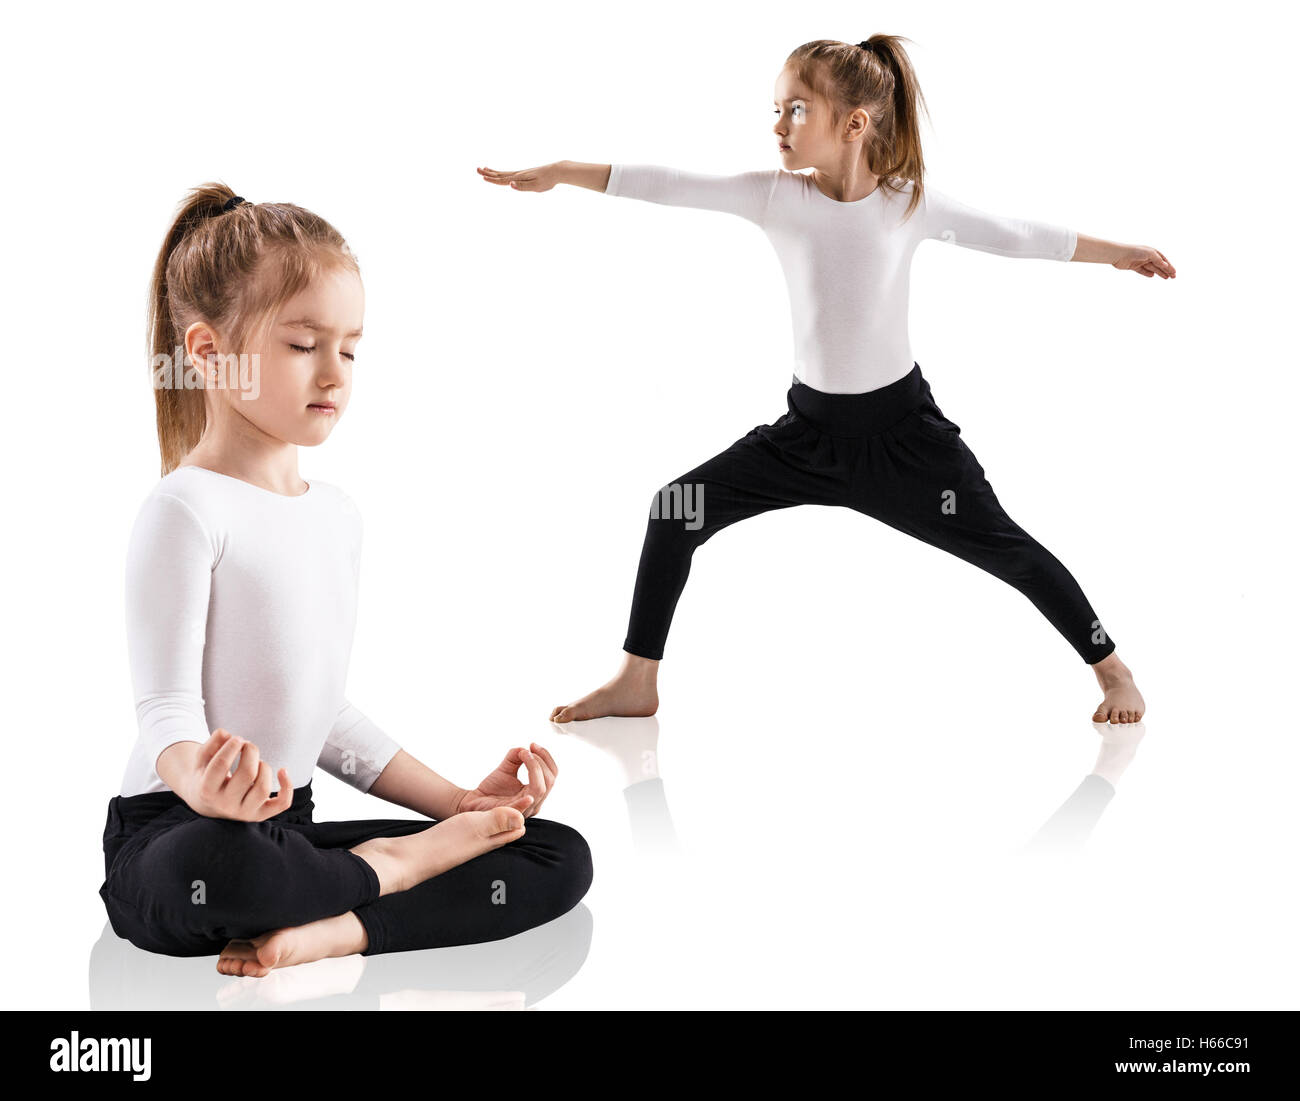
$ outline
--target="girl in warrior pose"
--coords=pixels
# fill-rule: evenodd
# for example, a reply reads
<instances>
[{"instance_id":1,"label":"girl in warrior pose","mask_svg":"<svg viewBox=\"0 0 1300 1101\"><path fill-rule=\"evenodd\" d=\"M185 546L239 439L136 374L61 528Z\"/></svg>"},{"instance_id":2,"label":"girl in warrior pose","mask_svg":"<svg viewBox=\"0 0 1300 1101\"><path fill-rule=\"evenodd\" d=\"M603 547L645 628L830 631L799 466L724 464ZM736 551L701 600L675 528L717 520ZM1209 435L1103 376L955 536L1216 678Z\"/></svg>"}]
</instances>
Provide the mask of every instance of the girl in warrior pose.
<instances>
[{"instance_id":1,"label":"girl in warrior pose","mask_svg":"<svg viewBox=\"0 0 1300 1101\"><path fill-rule=\"evenodd\" d=\"M658 707L657 674L671 620L697 548L722 529L765 511L802 504L840 505L856 510L978 566L1016 588L1030 600L1093 670L1104 695L1093 721L1128 724L1142 719L1146 704L1082 589L1064 565L1007 515L956 424L942 413L910 350L907 322L910 261L919 242L932 238L1005 257L1100 263L1147 277L1174 278L1175 269L1158 249L1088 237L1063 226L1009 218L974 209L926 185L919 136L920 88L899 36L877 35L855 45L826 39L805 43L790 54L776 80L773 130L782 167L725 176L703 175L660 166L559 162L514 173L479 168L486 182L539 193L564 182L616 196L728 212L752 222L766 233L785 271L794 331L794 372L784 415L759 427L655 493L640 559L621 668L607 684L551 713L557 723L609 715L650 716Z\"/></svg>"}]
</instances>

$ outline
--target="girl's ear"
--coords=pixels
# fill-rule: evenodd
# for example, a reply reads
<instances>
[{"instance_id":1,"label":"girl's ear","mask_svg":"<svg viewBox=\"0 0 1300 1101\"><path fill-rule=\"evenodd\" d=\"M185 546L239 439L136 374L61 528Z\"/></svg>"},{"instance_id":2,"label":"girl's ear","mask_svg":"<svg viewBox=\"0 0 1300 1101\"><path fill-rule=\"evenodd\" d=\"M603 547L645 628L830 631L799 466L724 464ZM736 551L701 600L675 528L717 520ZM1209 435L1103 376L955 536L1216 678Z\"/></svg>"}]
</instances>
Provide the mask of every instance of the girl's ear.
<instances>
[{"instance_id":1,"label":"girl's ear","mask_svg":"<svg viewBox=\"0 0 1300 1101\"><path fill-rule=\"evenodd\" d=\"M860 134L864 141L870 134L871 129L870 116L864 108L858 108L850 114L847 126L849 137L855 138Z\"/></svg>"},{"instance_id":2,"label":"girl's ear","mask_svg":"<svg viewBox=\"0 0 1300 1101\"><path fill-rule=\"evenodd\" d=\"M218 352L217 335L210 326L203 322L193 322L185 332L185 350L194 366L200 370L205 368L209 356Z\"/></svg>"}]
</instances>

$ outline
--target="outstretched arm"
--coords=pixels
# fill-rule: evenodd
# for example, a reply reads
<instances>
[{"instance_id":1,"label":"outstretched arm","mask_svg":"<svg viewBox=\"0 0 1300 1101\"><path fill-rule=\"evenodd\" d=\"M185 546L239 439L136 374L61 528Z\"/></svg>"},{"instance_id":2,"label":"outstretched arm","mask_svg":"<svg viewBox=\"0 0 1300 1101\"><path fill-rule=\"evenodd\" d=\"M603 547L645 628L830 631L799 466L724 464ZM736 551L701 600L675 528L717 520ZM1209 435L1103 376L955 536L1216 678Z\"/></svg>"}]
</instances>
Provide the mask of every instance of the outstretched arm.
<instances>
[{"instance_id":1,"label":"outstretched arm","mask_svg":"<svg viewBox=\"0 0 1300 1101\"><path fill-rule=\"evenodd\" d=\"M563 161L526 170L503 172L487 168L478 168L480 175L489 182L523 191L546 191L561 183L584 187L610 195L640 199L657 203L732 213L761 226L777 177L775 170L760 170L731 175L715 175L690 172L662 166L617 164L609 165Z\"/></svg>"},{"instance_id":2,"label":"outstretched arm","mask_svg":"<svg viewBox=\"0 0 1300 1101\"><path fill-rule=\"evenodd\" d=\"M927 185L924 189L922 223L924 236L979 250L1007 256L1110 264L1120 270L1135 270L1149 278L1155 275L1173 279L1175 270L1159 250L1147 246L1122 244L1080 234L1068 227L1051 223L1012 218L971 207Z\"/></svg>"}]
</instances>

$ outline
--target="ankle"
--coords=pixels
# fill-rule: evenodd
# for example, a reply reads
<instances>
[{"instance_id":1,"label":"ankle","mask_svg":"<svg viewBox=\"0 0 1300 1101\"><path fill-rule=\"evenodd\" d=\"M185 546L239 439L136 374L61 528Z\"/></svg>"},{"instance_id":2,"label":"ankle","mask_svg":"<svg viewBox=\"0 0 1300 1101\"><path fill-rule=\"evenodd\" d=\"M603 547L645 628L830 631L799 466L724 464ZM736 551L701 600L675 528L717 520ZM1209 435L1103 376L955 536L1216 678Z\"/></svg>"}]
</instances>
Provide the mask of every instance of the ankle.
<instances>
[{"instance_id":1,"label":"ankle","mask_svg":"<svg viewBox=\"0 0 1300 1101\"><path fill-rule=\"evenodd\" d=\"M353 911L337 916L338 926L336 944L339 954L346 955L364 952L369 945L368 933L360 919Z\"/></svg>"},{"instance_id":2,"label":"ankle","mask_svg":"<svg viewBox=\"0 0 1300 1101\"><path fill-rule=\"evenodd\" d=\"M625 651L624 659L618 675L621 678L630 679L640 682L648 682L652 683L656 680L659 661L645 658Z\"/></svg>"},{"instance_id":3,"label":"ankle","mask_svg":"<svg viewBox=\"0 0 1300 1101\"><path fill-rule=\"evenodd\" d=\"M1118 657L1117 652L1113 651L1105 658L1092 666L1098 681L1104 684L1132 679L1131 671Z\"/></svg>"},{"instance_id":4,"label":"ankle","mask_svg":"<svg viewBox=\"0 0 1300 1101\"><path fill-rule=\"evenodd\" d=\"M398 892L408 889L410 877L409 847L396 844L401 838L372 838L350 850L369 864L379 881L381 895Z\"/></svg>"}]
</instances>

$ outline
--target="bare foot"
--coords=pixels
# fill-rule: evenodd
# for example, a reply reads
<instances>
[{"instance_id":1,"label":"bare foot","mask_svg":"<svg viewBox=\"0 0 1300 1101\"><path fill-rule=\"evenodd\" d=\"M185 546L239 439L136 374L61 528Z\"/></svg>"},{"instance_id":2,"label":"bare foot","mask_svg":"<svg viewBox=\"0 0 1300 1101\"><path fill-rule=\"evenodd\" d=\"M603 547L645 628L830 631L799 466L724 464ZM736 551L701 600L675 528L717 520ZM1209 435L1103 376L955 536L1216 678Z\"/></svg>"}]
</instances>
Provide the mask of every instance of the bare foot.
<instances>
[{"instance_id":1,"label":"bare foot","mask_svg":"<svg viewBox=\"0 0 1300 1101\"><path fill-rule=\"evenodd\" d=\"M487 852L516 840L525 834L525 818L518 809L502 806L490 810L463 812L439 821L426 830L404 836L376 838L363 842L351 850L369 863L380 879L380 896L407 889Z\"/></svg>"},{"instance_id":2,"label":"bare foot","mask_svg":"<svg viewBox=\"0 0 1300 1101\"><path fill-rule=\"evenodd\" d=\"M218 956L217 971L227 975L260 977L267 975L272 969L362 952L367 946L368 940L364 927L354 913L349 912L299 926L274 930L249 940L232 940Z\"/></svg>"},{"instance_id":3,"label":"bare foot","mask_svg":"<svg viewBox=\"0 0 1300 1101\"><path fill-rule=\"evenodd\" d=\"M1135 684L1130 670L1119 659L1116 652L1112 652L1108 657L1092 666L1105 696L1092 717L1092 722L1131 723L1140 721L1145 713L1145 703Z\"/></svg>"},{"instance_id":4,"label":"bare foot","mask_svg":"<svg viewBox=\"0 0 1300 1101\"><path fill-rule=\"evenodd\" d=\"M572 703L554 708L550 717L551 721L559 723L610 716L635 717L648 717L656 713L658 706L657 683L658 661L637 656L625 651L623 665L615 676L599 688Z\"/></svg>"}]
</instances>

